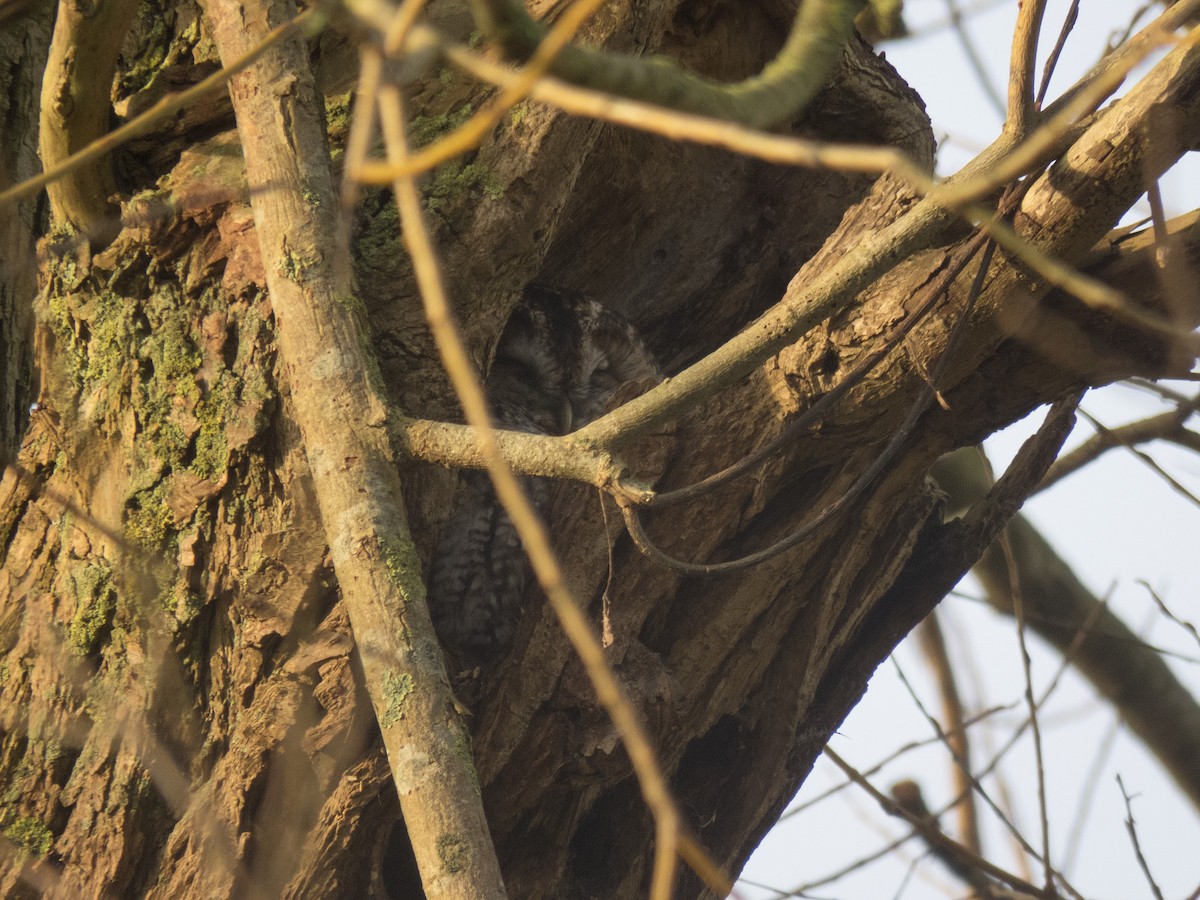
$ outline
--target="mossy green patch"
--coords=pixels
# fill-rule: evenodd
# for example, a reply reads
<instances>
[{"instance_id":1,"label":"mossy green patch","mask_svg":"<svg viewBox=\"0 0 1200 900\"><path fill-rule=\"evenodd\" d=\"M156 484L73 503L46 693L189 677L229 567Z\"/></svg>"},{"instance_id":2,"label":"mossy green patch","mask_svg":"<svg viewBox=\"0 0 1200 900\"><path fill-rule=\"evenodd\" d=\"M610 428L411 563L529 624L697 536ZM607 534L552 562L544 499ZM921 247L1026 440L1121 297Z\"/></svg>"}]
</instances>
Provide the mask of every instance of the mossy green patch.
<instances>
[{"instance_id":1,"label":"mossy green patch","mask_svg":"<svg viewBox=\"0 0 1200 900\"><path fill-rule=\"evenodd\" d=\"M18 846L21 852L39 858L47 856L52 846L54 837L50 828L37 818L26 816L17 819L3 829L3 835Z\"/></svg>"},{"instance_id":2,"label":"mossy green patch","mask_svg":"<svg viewBox=\"0 0 1200 900\"><path fill-rule=\"evenodd\" d=\"M464 870L468 862L468 847L465 841L456 835L444 834L438 837L436 845L438 855L446 874L457 874Z\"/></svg>"},{"instance_id":3,"label":"mossy green patch","mask_svg":"<svg viewBox=\"0 0 1200 900\"><path fill-rule=\"evenodd\" d=\"M380 720L380 726L385 729L394 725L403 717L405 700L415 689L413 678L409 673L386 672L383 681L385 705L385 711Z\"/></svg>"},{"instance_id":4,"label":"mossy green patch","mask_svg":"<svg viewBox=\"0 0 1200 900\"><path fill-rule=\"evenodd\" d=\"M424 201L426 208L432 211L443 209L462 196L470 192L478 191L491 200L499 200L503 195L503 189L489 168L480 163L472 163L459 168L447 167L436 176L426 189Z\"/></svg>"},{"instance_id":5,"label":"mossy green patch","mask_svg":"<svg viewBox=\"0 0 1200 900\"><path fill-rule=\"evenodd\" d=\"M522 123L532 109L530 102L526 100L522 100L512 106L509 111L508 115L508 119L511 126L516 127Z\"/></svg>"},{"instance_id":6,"label":"mossy green patch","mask_svg":"<svg viewBox=\"0 0 1200 900\"><path fill-rule=\"evenodd\" d=\"M425 595L425 588L420 576L420 561L415 547L411 540L399 537L392 537L381 541L380 554L394 583L398 586L405 601L410 602L414 599L423 599Z\"/></svg>"},{"instance_id":7,"label":"mossy green patch","mask_svg":"<svg viewBox=\"0 0 1200 900\"><path fill-rule=\"evenodd\" d=\"M456 109L444 114L432 116L418 116L413 119L409 127L409 135L414 147L421 147L432 143L442 136L456 129L468 120L474 110L470 103L466 103Z\"/></svg>"},{"instance_id":8,"label":"mossy green patch","mask_svg":"<svg viewBox=\"0 0 1200 900\"><path fill-rule=\"evenodd\" d=\"M197 405L195 413L200 425L196 440L195 454L190 468L199 477L211 479L216 478L228 469L229 457L226 435L226 425L231 414L235 413L235 398L231 396L234 380L230 375L221 378L210 392Z\"/></svg>"},{"instance_id":9,"label":"mossy green patch","mask_svg":"<svg viewBox=\"0 0 1200 900\"><path fill-rule=\"evenodd\" d=\"M293 281L300 281L319 264L320 258L314 253L305 253L289 250L285 254L278 268L279 273Z\"/></svg>"},{"instance_id":10,"label":"mossy green patch","mask_svg":"<svg viewBox=\"0 0 1200 900\"><path fill-rule=\"evenodd\" d=\"M126 537L138 546L149 550L158 551L165 549L174 535L173 514L166 503L167 489L167 482L160 482L151 488L137 492L131 497L127 507L125 526Z\"/></svg>"},{"instance_id":11,"label":"mossy green patch","mask_svg":"<svg viewBox=\"0 0 1200 900\"><path fill-rule=\"evenodd\" d=\"M69 574L75 601L75 612L68 628L68 643L74 653L85 657L96 649L103 631L111 622L116 607L117 593L110 564L102 558L72 568Z\"/></svg>"}]
</instances>

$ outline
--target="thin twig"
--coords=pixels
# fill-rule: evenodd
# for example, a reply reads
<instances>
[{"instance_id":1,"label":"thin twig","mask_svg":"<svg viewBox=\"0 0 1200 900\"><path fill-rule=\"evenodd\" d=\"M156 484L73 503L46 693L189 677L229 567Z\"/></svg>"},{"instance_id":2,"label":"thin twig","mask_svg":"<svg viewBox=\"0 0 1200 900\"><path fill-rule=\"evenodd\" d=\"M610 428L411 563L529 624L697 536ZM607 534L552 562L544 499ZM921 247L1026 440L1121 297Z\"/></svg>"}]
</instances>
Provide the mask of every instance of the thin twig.
<instances>
[{"instance_id":1,"label":"thin twig","mask_svg":"<svg viewBox=\"0 0 1200 900\"><path fill-rule=\"evenodd\" d=\"M970 743L967 731L964 726L965 710L936 609L922 621L917 630L919 644L937 683L942 702L942 714L946 724L938 723L938 730L955 763L952 774L957 793L964 795L964 800L958 807L958 831L963 844L977 853L982 851L978 825L978 814L971 789L970 766Z\"/></svg>"},{"instance_id":2,"label":"thin twig","mask_svg":"<svg viewBox=\"0 0 1200 900\"><path fill-rule=\"evenodd\" d=\"M948 741L947 735L936 718L930 715L899 665L893 657L893 663L903 684L920 712L933 729L940 742L949 748L956 767L956 774L960 783L953 799L946 809L965 804L972 804L973 795L977 794L1016 840L1023 850L1035 858L1039 856L1037 850L1028 843L1012 819L993 799L967 765L967 758L958 755ZM976 852L982 852L978 843L978 835L975 835L976 846L972 846L965 832L962 842ZM935 815L939 817L944 813L944 808Z\"/></svg>"},{"instance_id":3,"label":"thin twig","mask_svg":"<svg viewBox=\"0 0 1200 900\"><path fill-rule=\"evenodd\" d=\"M1157 900L1165 900L1163 893L1152 874L1139 842L1134 819L1132 813L1131 799L1126 790L1119 773L1116 778L1120 790L1123 797L1127 814L1125 821L1125 825L1135 852L1139 866L1143 872L1151 890Z\"/></svg>"},{"instance_id":4,"label":"thin twig","mask_svg":"<svg viewBox=\"0 0 1200 900\"><path fill-rule=\"evenodd\" d=\"M1186 420L1200 410L1200 397L1196 397L1174 410L1117 427L1100 430L1073 450L1056 460L1037 490L1043 491L1057 482L1095 461L1109 450L1119 447L1131 447L1157 440L1167 440L1187 444L1184 435L1193 434L1183 427Z\"/></svg>"},{"instance_id":5,"label":"thin twig","mask_svg":"<svg viewBox=\"0 0 1200 900\"><path fill-rule=\"evenodd\" d=\"M391 163L362 163L351 175L362 184L388 184L401 174L426 172L461 154L474 149L514 105L526 97L537 81L543 77L559 54L577 32L605 0L575 0L537 46L537 50L513 80L502 88L500 95L460 126L435 142L410 156L405 163L405 173L398 172ZM399 48L403 45L403 39L389 36L389 45Z\"/></svg>"},{"instance_id":6,"label":"thin twig","mask_svg":"<svg viewBox=\"0 0 1200 900\"><path fill-rule=\"evenodd\" d=\"M997 866L948 837L938 829L931 828L927 822L911 813L894 800L881 792L829 747L825 747L824 754L853 781L877 801L888 813L902 818L912 826L932 845L937 845L970 867L985 873L995 879L1016 889L1025 891L1034 896L1046 896L1043 890Z\"/></svg>"},{"instance_id":7,"label":"thin twig","mask_svg":"<svg viewBox=\"0 0 1200 900\"><path fill-rule=\"evenodd\" d=\"M1088 421L1099 433L1108 434L1110 438L1123 446L1137 459L1161 477L1175 491L1200 508L1200 499L1184 485L1176 479L1148 454L1135 445L1112 434L1110 430L1093 417L1081 410L1080 415Z\"/></svg>"},{"instance_id":8,"label":"thin twig","mask_svg":"<svg viewBox=\"0 0 1200 900\"><path fill-rule=\"evenodd\" d=\"M874 775L891 763L914 750L934 744L942 743L944 739L942 735L936 734L928 738L907 742L870 767L861 771L867 777ZM844 781L829 788L815 796L787 810L780 818L780 822L793 817L849 787L854 782ZM992 707L966 719L962 725L963 730L977 723L1002 712L1011 711L1016 704L1009 704ZM954 735L957 731L946 730L945 735Z\"/></svg>"},{"instance_id":9,"label":"thin twig","mask_svg":"<svg viewBox=\"0 0 1200 900\"><path fill-rule=\"evenodd\" d=\"M930 840L927 832L922 831L921 835L932 855L959 879L976 890L982 896L987 897L996 883L980 871L963 860L940 843ZM893 785L890 792L892 798L901 808L926 824L930 830L944 835L939 823L938 816L930 811L924 799L920 786L913 780L904 780ZM962 844L967 849L978 855L978 849Z\"/></svg>"},{"instance_id":10,"label":"thin twig","mask_svg":"<svg viewBox=\"0 0 1200 900\"><path fill-rule=\"evenodd\" d=\"M1094 755L1085 776L1082 780L1074 817L1066 842L1066 849L1062 856L1061 867L1069 872L1074 868L1085 830L1091 819L1092 804L1097 795L1101 775L1110 758L1116 743L1116 739L1122 730L1122 719L1118 713L1112 719L1104 734L1097 743Z\"/></svg>"},{"instance_id":11,"label":"thin twig","mask_svg":"<svg viewBox=\"0 0 1200 900\"><path fill-rule=\"evenodd\" d=\"M419 192L411 175L399 175L393 186L403 225L404 236L420 288L428 320L445 367L461 403L467 422L474 427L477 441L500 500L522 540L536 576L626 748L643 795L655 821L655 846L651 893L653 900L667 900L672 889L680 830L679 815L638 714L604 659L604 652L579 604L572 596L553 553L546 530L498 448L483 391L455 325L434 248L424 220ZM380 88L380 111L390 161L402 167L409 157L401 92L390 84ZM726 890L727 879L710 886L717 891ZM688 846L689 857L703 853L695 846ZM710 863L706 872L718 870Z\"/></svg>"},{"instance_id":12,"label":"thin twig","mask_svg":"<svg viewBox=\"0 0 1200 900\"><path fill-rule=\"evenodd\" d=\"M1050 834L1046 785L1045 762L1038 711L1039 705L1034 695L1032 661L1027 646L1024 601L1020 583L1021 575L1006 530L1000 534L999 544L1007 565L1011 597L1017 629L1018 642L1024 681L1024 694L1028 708L1030 728L1034 751L1038 806L1042 839L1041 856L1044 868L1045 887L1048 894L1052 892L1054 881L1050 850Z\"/></svg>"},{"instance_id":13,"label":"thin twig","mask_svg":"<svg viewBox=\"0 0 1200 900\"><path fill-rule=\"evenodd\" d=\"M1072 0L1055 44L1045 63L1035 101L1035 108L1040 109L1044 101L1048 88L1066 42L1077 21L1080 0Z\"/></svg>"},{"instance_id":14,"label":"thin twig","mask_svg":"<svg viewBox=\"0 0 1200 900\"><path fill-rule=\"evenodd\" d=\"M968 30L964 15L956 0L944 0L947 10L949 23L955 33L966 60L985 96L1001 119L1005 116L1005 106L1004 101L992 81L986 66Z\"/></svg>"},{"instance_id":15,"label":"thin twig","mask_svg":"<svg viewBox=\"0 0 1200 900\"><path fill-rule=\"evenodd\" d=\"M1200 645L1200 633L1195 625L1176 616L1166 605L1160 596L1147 581L1139 579L1136 583L1144 588L1163 615L1182 628Z\"/></svg>"}]
</instances>

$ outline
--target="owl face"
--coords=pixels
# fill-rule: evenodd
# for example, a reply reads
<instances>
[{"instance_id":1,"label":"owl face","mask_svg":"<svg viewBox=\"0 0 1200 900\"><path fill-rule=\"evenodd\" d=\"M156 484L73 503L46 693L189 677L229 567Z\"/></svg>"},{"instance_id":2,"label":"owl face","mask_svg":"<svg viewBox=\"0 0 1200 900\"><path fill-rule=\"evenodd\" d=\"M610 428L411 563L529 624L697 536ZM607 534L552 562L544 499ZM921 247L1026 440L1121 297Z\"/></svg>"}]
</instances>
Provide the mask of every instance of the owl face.
<instances>
[{"instance_id":1,"label":"owl face","mask_svg":"<svg viewBox=\"0 0 1200 900\"><path fill-rule=\"evenodd\" d=\"M498 426L538 434L566 434L604 414L617 391L623 383L661 377L657 364L626 319L579 295L531 286L509 320L498 343L486 390ZM429 582L429 605L440 638L467 666L491 663L509 646L524 609L530 569L513 524L500 505L487 475L480 472L466 472L459 504L435 555ZM551 482L547 479L522 477L522 484L536 509L544 515L551 502Z\"/></svg>"},{"instance_id":2,"label":"owl face","mask_svg":"<svg viewBox=\"0 0 1200 900\"><path fill-rule=\"evenodd\" d=\"M605 413L610 399L619 387L628 381L661 380L661 371L632 326L624 318L596 302L573 293L532 285L509 321L499 343L487 387L498 421L507 427L552 434L564 434L582 427Z\"/></svg>"}]
</instances>

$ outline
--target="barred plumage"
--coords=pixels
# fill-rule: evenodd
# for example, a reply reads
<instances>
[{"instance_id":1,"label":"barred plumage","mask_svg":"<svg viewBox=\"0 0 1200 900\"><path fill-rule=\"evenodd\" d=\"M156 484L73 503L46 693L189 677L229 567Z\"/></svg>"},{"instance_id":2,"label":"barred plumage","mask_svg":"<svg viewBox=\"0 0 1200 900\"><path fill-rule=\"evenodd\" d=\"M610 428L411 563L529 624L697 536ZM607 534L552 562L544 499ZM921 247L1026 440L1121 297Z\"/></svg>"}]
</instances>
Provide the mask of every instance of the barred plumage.
<instances>
[{"instance_id":1,"label":"barred plumage","mask_svg":"<svg viewBox=\"0 0 1200 900\"><path fill-rule=\"evenodd\" d=\"M633 327L618 314L578 294L531 285L504 329L486 385L497 427L540 434L562 434L578 429L606 412L615 392L623 383L661 380L661 371ZM529 565L514 528L499 504L486 473L467 472L457 510L437 550L430 577L430 609L441 640L468 666L490 663L509 646L524 608L525 591L530 579ZM522 478L522 483L535 507L543 516L548 510L552 487L548 479Z\"/></svg>"}]
</instances>

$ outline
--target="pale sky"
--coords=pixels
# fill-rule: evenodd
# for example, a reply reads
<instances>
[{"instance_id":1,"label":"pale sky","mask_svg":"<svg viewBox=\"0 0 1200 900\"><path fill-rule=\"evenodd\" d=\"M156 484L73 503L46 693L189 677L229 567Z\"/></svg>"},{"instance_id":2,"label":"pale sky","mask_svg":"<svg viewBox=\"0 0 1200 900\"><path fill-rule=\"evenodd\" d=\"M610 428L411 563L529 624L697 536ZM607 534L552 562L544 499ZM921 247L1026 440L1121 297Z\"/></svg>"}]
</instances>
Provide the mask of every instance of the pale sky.
<instances>
[{"instance_id":1,"label":"pale sky","mask_svg":"<svg viewBox=\"0 0 1200 900\"><path fill-rule=\"evenodd\" d=\"M1167 898L1185 898L1200 887L1200 818L1137 740L1125 733L1084 681L1070 672L1041 716L1053 860L1088 900L1120 900L1152 896L1126 831L1124 802L1115 779L1119 773L1132 799L1138 835L1152 873ZM1119 450L1032 500L1024 511L1097 595L1110 594L1113 609L1147 640L1181 655L1169 661L1176 673L1200 697L1200 647L1193 637L1160 616L1139 580L1149 581L1178 617L1200 624L1200 510L1129 453ZM745 868L744 877L785 891L814 881L880 849L906 831L856 788L850 788L777 826ZM881 46L887 57L925 100L941 144L939 171L947 175L995 138L1002 122L967 62L956 32L943 27L921 38ZM975 709L1017 703L974 734L975 764L986 757L988 743L998 746L1024 717L1024 683L1014 624L964 596L943 602L944 628L964 677L960 686ZM889 662L880 667L866 697L830 744L861 771L905 743L930 738L930 728ZM845 879L812 890L807 896L842 899L964 897L970 892L929 859L909 870L924 848L914 841ZM1108 39L1141 4L1084 2L1048 95L1051 99L1095 61ZM1018 2L959 0L962 9L988 8L970 18L969 31L999 95L1004 96L1010 41ZM903 756L871 780L883 791L904 777L918 780L931 807L951 797L949 754L936 744ZM1041 846L1032 744L1026 737L1006 757L1001 772L1022 832L1035 847ZM1082 406L1107 426L1119 425L1163 410L1151 397L1125 385L1090 393ZM1192 154L1186 165L1163 180L1161 188L1169 217L1200 206L1200 154ZM937 715L939 699L917 650L906 642L894 657L928 710ZM1154 443L1146 449L1176 478L1200 495L1200 457ZM1004 829L985 814L985 856L1038 884L1041 874L1021 869ZM1021 442L1041 422L1040 412L987 442L993 465L1001 471ZM914 32L947 19L947 0L906 0L906 18ZM1059 668L1060 656L1031 637L1035 689L1046 686ZM1049 0L1038 69L1056 38L1070 2ZM801 802L842 781L841 773L822 759L798 798ZM737 895L750 900L781 895L741 883ZM1069 443L1076 444L1091 432L1081 424ZM979 593L968 578L959 589L971 597ZM994 779L985 784L1000 801Z\"/></svg>"}]
</instances>

